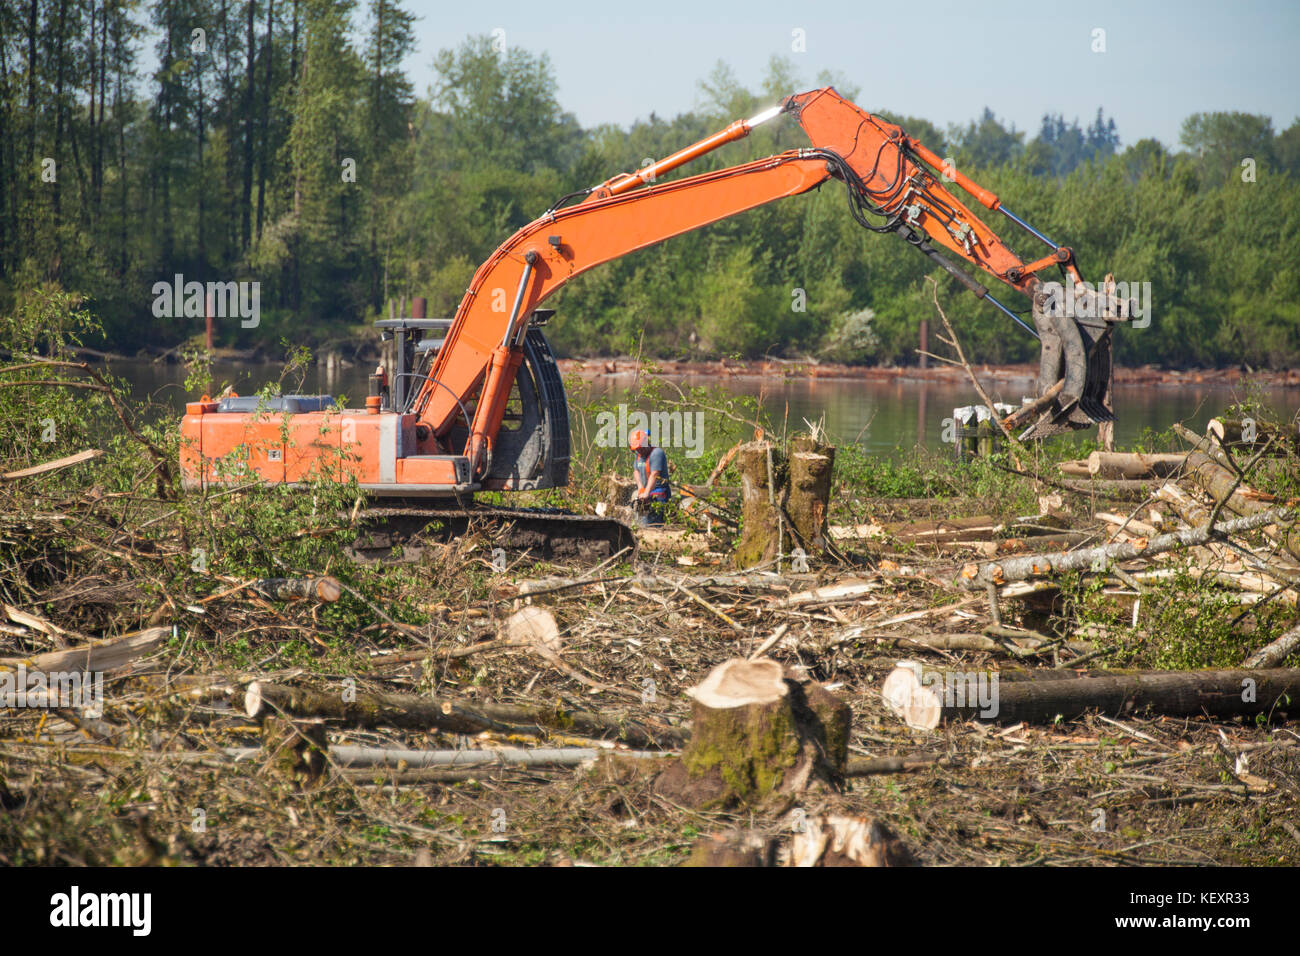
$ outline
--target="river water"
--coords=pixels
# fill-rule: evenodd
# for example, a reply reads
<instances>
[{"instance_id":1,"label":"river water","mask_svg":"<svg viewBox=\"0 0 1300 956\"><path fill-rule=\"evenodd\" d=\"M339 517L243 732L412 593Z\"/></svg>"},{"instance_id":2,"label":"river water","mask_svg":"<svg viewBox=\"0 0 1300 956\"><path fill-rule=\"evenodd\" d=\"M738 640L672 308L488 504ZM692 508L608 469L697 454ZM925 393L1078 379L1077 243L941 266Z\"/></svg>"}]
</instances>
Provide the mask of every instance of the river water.
<instances>
[{"instance_id":1,"label":"river water","mask_svg":"<svg viewBox=\"0 0 1300 956\"><path fill-rule=\"evenodd\" d=\"M757 396L776 426L787 422L792 431L823 417L829 437L838 444L856 442L873 454L893 454L920 445L941 448L947 420L956 408L980 401L969 384L791 378L778 380L753 377L686 376L675 379L684 386L722 386L734 394ZM1131 447L1147 429L1162 431L1178 420L1200 434L1208 420L1245 395L1244 390L1218 386L1181 384L1165 386L1115 386L1116 447ZM128 381L135 397L160 404L159 414L180 414L187 397L183 385L185 373L180 365L144 360L114 361L109 370ZM330 373L319 363L305 370L301 390L308 394L346 394L351 407L363 406L369 365L359 364ZM281 376L282 366L276 363L217 365L213 377L246 395ZM631 375L608 375L589 380L589 394L606 402L625 402L630 409L651 410L638 399ZM1300 409L1300 389L1257 389L1255 397L1288 419ZM991 386L991 398L1017 406L1032 386L1028 381ZM288 392L298 385L296 379L286 383ZM1080 434L1095 437L1095 429ZM706 444L708 416L705 412Z\"/></svg>"}]
</instances>

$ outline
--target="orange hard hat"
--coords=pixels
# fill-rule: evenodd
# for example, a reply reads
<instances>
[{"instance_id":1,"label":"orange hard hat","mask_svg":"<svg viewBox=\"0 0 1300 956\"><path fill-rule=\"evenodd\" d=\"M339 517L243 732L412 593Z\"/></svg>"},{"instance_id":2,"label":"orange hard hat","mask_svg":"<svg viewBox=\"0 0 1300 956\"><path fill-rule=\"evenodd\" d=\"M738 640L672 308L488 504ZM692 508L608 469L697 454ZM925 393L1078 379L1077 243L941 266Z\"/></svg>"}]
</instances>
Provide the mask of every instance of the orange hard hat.
<instances>
[{"instance_id":1,"label":"orange hard hat","mask_svg":"<svg viewBox=\"0 0 1300 956\"><path fill-rule=\"evenodd\" d=\"M629 435L629 448L634 451L644 448L650 447L650 442L648 434L643 429L636 429Z\"/></svg>"}]
</instances>

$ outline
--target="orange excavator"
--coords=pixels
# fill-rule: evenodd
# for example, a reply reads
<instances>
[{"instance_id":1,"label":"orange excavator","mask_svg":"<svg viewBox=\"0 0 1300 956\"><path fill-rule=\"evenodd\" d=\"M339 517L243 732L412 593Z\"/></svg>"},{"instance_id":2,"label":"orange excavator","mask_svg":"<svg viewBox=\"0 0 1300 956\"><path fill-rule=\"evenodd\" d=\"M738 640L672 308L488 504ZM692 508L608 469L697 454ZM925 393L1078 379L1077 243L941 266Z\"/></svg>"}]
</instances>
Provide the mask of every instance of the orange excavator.
<instances>
[{"instance_id":1,"label":"orange excavator","mask_svg":"<svg viewBox=\"0 0 1300 956\"><path fill-rule=\"evenodd\" d=\"M625 173L563 199L505 241L477 271L452 320L417 315L376 323L395 343L396 367L372 377L365 409L340 410L329 396L204 399L188 404L182 425L182 473L190 489L242 480L303 484L315 477L356 478L362 490L394 507L375 509L375 517L427 520L431 512L410 503L461 502L479 490L533 490L567 485L570 453L569 419L563 384L542 328L554 313L539 306L569 280L597 265L761 205L810 191L835 178L846 187L850 214L867 230L894 233L1041 341L1037 397L1011 417L1029 440L1113 419L1109 395L1112 326L1131 314L1132 304L1084 283L1071 249L1057 244L1009 211L998 196L969 179L900 128L856 107L828 87L797 95L633 173ZM813 146L686 178L660 182L665 175L786 113L798 120ZM1043 257L1024 261L946 187L951 182L1047 247ZM971 273L981 272L1029 298L1029 307L1018 313L1002 303ZM1039 278L1049 268L1059 273L1059 283ZM619 531L609 533L610 547L626 541Z\"/></svg>"}]
</instances>

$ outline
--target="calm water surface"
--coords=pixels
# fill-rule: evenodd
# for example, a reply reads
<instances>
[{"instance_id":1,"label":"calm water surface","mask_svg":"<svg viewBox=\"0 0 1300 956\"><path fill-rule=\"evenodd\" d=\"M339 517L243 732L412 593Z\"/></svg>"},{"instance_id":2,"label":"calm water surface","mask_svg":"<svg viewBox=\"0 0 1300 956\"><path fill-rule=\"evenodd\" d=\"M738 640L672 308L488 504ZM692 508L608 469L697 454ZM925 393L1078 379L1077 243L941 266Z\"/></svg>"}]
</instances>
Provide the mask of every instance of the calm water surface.
<instances>
[{"instance_id":1,"label":"calm water surface","mask_svg":"<svg viewBox=\"0 0 1300 956\"><path fill-rule=\"evenodd\" d=\"M970 385L903 382L831 381L816 379L763 380L745 377L688 376L678 379L683 385L724 386L733 393L758 396L774 422L788 421L791 428L802 427L803 420L815 421L824 415L828 433L838 443L856 442L872 453L888 454L920 444L940 448L945 418L951 417L954 408L979 402ZM1147 429L1162 430L1178 420L1199 433L1208 421L1245 393L1240 389L1212 386L1180 385L1176 386L1116 386L1114 400L1118 415L1116 442L1121 448L1132 444ZM136 398L149 398L178 415L185 401L183 369L179 365L133 360L112 363L110 370L128 381ZM320 364L306 370L302 388L307 393L347 394L351 407L363 406L369 365L360 364L338 370L331 377ZM216 366L215 378L231 382L240 394L251 394L267 382L279 380L283 366L276 363ZM597 378L589 383L592 396L637 407L631 376L616 375ZM1300 410L1300 389L1260 389L1261 400L1288 418ZM1017 406L1032 386L1028 381L991 387L990 396Z\"/></svg>"}]
</instances>

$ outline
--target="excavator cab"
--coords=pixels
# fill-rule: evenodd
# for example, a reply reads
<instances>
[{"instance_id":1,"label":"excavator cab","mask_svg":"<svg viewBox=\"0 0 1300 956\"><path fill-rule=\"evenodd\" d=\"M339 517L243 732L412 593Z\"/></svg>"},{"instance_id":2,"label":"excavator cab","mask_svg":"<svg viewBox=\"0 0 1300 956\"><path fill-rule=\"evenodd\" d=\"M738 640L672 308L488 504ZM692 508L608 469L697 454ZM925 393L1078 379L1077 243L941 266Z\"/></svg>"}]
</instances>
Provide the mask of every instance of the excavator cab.
<instances>
[{"instance_id":1,"label":"excavator cab","mask_svg":"<svg viewBox=\"0 0 1300 956\"><path fill-rule=\"evenodd\" d=\"M485 474L479 482L481 490L519 491L563 487L568 485L571 435L568 405L561 374L543 328L555 314L553 309L533 309L522 343L523 358L516 375ZM409 413L423 382L432 380L422 372L440 352L453 319L423 317L423 299L417 299L413 317L379 320L375 324L384 336L395 340L395 364L391 397L392 407L400 413ZM469 400L447 437L448 447L459 448L466 445L477 399Z\"/></svg>"}]
</instances>

